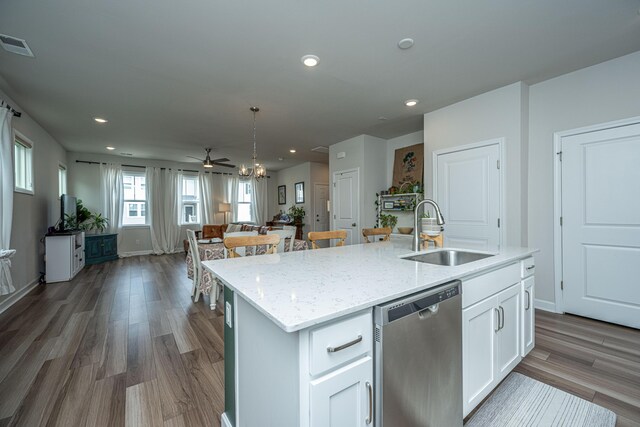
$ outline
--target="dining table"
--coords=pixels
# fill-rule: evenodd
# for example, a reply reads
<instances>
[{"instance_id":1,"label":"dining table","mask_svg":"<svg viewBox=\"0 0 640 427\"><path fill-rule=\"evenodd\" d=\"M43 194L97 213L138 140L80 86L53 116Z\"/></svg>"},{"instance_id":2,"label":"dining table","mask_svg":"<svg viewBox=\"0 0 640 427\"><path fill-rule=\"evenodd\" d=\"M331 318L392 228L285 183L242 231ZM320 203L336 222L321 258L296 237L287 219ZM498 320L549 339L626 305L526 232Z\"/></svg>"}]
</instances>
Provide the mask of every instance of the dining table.
<instances>
[{"instance_id":1,"label":"dining table","mask_svg":"<svg viewBox=\"0 0 640 427\"><path fill-rule=\"evenodd\" d=\"M198 250L201 261L222 259L226 258L226 250L221 239L205 239L198 241ZM209 293L214 284L216 279L209 272L205 270L202 275L202 280L200 284L200 291L205 294ZM293 251L308 250L309 246L306 240L294 239ZM186 257L187 269L187 274L189 279L193 279L193 259L189 250ZM266 253L266 246L259 244L256 248L257 256ZM246 252L246 256L254 256L254 247L247 247ZM284 246L285 252L289 252L290 243L290 239L286 238Z\"/></svg>"}]
</instances>

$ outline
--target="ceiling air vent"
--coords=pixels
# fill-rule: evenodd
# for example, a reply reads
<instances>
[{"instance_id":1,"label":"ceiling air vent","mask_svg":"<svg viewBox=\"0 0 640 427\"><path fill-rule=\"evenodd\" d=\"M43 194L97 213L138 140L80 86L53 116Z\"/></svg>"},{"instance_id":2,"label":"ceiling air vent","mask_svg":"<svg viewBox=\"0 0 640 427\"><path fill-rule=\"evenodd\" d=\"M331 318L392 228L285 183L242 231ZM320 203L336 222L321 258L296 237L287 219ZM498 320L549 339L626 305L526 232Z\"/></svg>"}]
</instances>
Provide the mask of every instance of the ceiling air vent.
<instances>
[{"instance_id":1,"label":"ceiling air vent","mask_svg":"<svg viewBox=\"0 0 640 427\"><path fill-rule=\"evenodd\" d=\"M35 57L25 40L2 34L0 34L0 44L6 51L29 57Z\"/></svg>"},{"instance_id":2,"label":"ceiling air vent","mask_svg":"<svg viewBox=\"0 0 640 427\"><path fill-rule=\"evenodd\" d=\"M312 148L311 151L322 153L327 153L329 152L329 148L325 146L319 146Z\"/></svg>"}]
</instances>

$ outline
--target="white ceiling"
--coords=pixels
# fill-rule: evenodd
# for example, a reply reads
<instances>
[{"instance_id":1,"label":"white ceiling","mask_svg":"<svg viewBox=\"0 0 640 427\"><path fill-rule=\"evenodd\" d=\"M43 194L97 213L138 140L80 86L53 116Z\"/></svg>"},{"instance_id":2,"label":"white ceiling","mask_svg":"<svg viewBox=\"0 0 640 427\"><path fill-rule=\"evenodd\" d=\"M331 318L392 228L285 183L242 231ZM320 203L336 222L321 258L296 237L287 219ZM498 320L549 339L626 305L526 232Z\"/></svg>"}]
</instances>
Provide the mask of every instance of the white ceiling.
<instances>
[{"instance_id":1,"label":"white ceiling","mask_svg":"<svg viewBox=\"0 0 640 427\"><path fill-rule=\"evenodd\" d=\"M32 0L0 0L0 33L26 39L36 58L27 58L0 51L0 87L70 151L104 153L106 144L141 158L190 161L185 155L202 156L204 147L214 147L214 157L228 156L235 164L248 160L251 147L251 104L261 107L257 125L258 156L272 171L304 161L327 161L327 156L309 151L314 146L331 144L364 133L387 139L422 129L422 114L477 94L518 81L532 83L640 50L640 0L496 0L474 1L428 0L377 1L243 0L239 1L199 0L62 0L45 2ZM299 59L309 53L320 56L320 65L314 69L304 68ZM397 48L396 43L405 36L415 39L415 46L405 52ZM421 100L417 107L407 108L402 102L410 97ZM94 115L109 118L108 126L95 124ZM288 151L292 146L299 151L293 156Z\"/></svg>"}]
</instances>

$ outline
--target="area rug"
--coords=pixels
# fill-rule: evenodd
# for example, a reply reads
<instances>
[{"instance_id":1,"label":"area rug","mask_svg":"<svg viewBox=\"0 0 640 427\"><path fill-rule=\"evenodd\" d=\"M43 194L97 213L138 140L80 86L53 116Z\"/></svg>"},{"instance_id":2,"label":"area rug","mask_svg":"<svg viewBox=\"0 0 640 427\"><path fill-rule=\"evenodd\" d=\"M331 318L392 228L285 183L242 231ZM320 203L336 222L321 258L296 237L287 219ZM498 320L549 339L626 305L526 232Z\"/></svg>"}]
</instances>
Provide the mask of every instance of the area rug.
<instances>
[{"instance_id":1,"label":"area rug","mask_svg":"<svg viewBox=\"0 0 640 427\"><path fill-rule=\"evenodd\" d=\"M464 426L470 427L533 426L545 427L549 426L576 427L580 426L599 427L614 427L616 422L616 415L612 411L518 373L512 372Z\"/></svg>"}]
</instances>

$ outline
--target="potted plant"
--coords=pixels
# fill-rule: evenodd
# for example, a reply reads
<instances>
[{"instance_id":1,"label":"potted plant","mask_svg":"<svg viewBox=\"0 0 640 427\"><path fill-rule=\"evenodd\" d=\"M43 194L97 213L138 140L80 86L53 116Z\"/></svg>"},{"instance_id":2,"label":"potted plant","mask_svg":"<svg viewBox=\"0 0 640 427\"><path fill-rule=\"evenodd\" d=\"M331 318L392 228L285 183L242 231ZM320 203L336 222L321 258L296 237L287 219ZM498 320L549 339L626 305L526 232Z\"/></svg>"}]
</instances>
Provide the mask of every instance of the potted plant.
<instances>
[{"instance_id":1,"label":"potted plant","mask_svg":"<svg viewBox=\"0 0 640 427\"><path fill-rule=\"evenodd\" d=\"M298 207L298 206L293 205L288 209L289 215L292 219L293 217L294 224L299 225L305 225L302 222L306 214L305 210L302 206Z\"/></svg>"},{"instance_id":2,"label":"potted plant","mask_svg":"<svg viewBox=\"0 0 640 427\"><path fill-rule=\"evenodd\" d=\"M397 216L396 216L389 214L380 214L380 220L381 226L384 228L388 228L386 227L393 229L396 225L398 220Z\"/></svg>"},{"instance_id":3,"label":"potted plant","mask_svg":"<svg viewBox=\"0 0 640 427\"><path fill-rule=\"evenodd\" d=\"M109 219L102 216L102 213L92 214L90 218L86 224L88 230L95 230L100 233L103 233L106 228L108 227L109 223Z\"/></svg>"}]
</instances>

